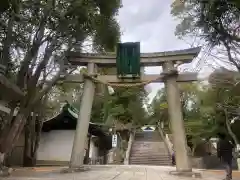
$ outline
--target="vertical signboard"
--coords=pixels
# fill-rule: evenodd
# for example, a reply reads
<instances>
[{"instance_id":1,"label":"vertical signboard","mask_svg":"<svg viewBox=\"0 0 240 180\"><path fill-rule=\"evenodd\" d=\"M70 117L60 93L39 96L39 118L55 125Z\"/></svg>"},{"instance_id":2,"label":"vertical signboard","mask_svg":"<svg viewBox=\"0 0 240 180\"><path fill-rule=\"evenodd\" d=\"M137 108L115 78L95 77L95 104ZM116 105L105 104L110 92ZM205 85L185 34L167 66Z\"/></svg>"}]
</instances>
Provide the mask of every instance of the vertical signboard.
<instances>
[{"instance_id":1,"label":"vertical signboard","mask_svg":"<svg viewBox=\"0 0 240 180\"><path fill-rule=\"evenodd\" d=\"M114 134L112 136L112 147L117 147L117 136L118 135Z\"/></svg>"}]
</instances>

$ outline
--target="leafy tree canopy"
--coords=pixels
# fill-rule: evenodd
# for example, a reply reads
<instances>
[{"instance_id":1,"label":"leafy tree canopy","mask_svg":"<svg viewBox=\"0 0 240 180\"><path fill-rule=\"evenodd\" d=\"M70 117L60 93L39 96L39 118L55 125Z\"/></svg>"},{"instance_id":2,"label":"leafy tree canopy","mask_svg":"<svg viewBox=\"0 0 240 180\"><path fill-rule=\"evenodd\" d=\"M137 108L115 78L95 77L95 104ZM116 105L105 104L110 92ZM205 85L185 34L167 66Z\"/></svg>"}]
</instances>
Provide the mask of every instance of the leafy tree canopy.
<instances>
[{"instance_id":1,"label":"leafy tree canopy","mask_svg":"<svg viewBox=\"0 0 240 180\"><path fill-rule=\"evenodd\" d=\"M175 34L180 38L187 36L193 36L196 41L197 38L204 39L208 43L210 51L214 47L218 47L219 53L224 57L222 61L226 63L226 59L232 65L236 67L239 72L240 70L239 52L240 42L240 27L239 23L240 13L240 4L238 0L213 0L209 1L199 0L175 0L172 4L172 9L171 14L180 21L176 28ZM219 54L215 55L214 53L213 57L219 59Z\"/></svg>"},{"instance_id":2,"label":"leafy tree canopy","mask_svg":"<svg viewBox=\"0 0 240 180\"><path fill-rule=\"evenodd\" d=\"M1 11L0 18L0 63L6 66L6 76L14 82L25 94L24 98L18 102L13 99L11 103L11 108L20 107L18 113L15 118L11 117L7 118L13 123L9 130L4 131L4 139L0 141L0 152L5 153L9 152L18 138L22 131L30 113L36 110L37 105L48 93L56 84L62 74L68 75L77 69L73 67L66 67L66 57L69 51L76 50L83 52L85 48L95 51L114 51L115 45L119 40L120 36L120 32L119 25L115 17L121 5L119 0L114 0L110 2L105 0L74 0L70 1L64 0L50 0L46 1L40 0L29 1L13 0L5 1L0 2ZM60 93L61 94L66 90L65 84Z\"/></svg>"},{"instance_id":3,"label":"leafy tree canopy","mask_svg":"<svg viewBox=\"0 0 240 180\"><path fill-rule=\"evenodd\" d=\"M130 123L134 126L141 126L147 123L147 112L144 106L146 103L147 95L143 87L120 88L122 87L118 88L114 88L114 94L110 95L108 103L109 113L113 118L113 119L118 121L121 123L126 124Z\"/></svg>"}]
</instances>

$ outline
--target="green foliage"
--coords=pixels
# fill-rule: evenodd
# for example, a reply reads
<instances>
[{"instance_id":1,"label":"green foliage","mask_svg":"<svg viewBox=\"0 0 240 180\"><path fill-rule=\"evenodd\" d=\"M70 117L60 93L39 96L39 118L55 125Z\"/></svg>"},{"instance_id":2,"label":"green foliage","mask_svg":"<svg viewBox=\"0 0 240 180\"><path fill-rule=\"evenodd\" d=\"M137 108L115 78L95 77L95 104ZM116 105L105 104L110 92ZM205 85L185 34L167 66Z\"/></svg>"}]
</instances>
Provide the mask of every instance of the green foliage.
<instances>
[{"instance_id":1,"label":"green foliage","mask_svg":"<svg viewBox=\"0 0 240 180\"><path fill-rule=\"evenodd\" d=\"M59 79L61 75L73 72L75 68L65 66L67 60L66 56L70 51L77 50L83 53L86 42L97 51L110 51L114 50L115 43L118 42L120 37L119 26L115 18L120 7L120 0L114 0L110 2L103 0L49 0L45 1L41 0L26 0L22 1L18 0L11 0L7 1L3 0L0 4L0 63L6 66L6 76L14 82L24 93L24 98L18 103L14 98L11 103L12 107L17 106L20 108L13 122L12 117L7 118L12 124L9 131L4 134L4 141L0 141L0 149L1 153L6 153L10 152L13 145L22 132L26 122L30 120L28 117L32 111L35 111L44 97L48 98L48 105L51 112L44 113L46 114L53 113L53 109L60 111L61 99L78 99L80 95L81 87L71 87L71 85L63 85L59 87L54 87ZM54 91L48 94L51 89ZM72 94L74 97L69 98Z\"/></svg>"},{"instance_id":2,"label":"green foliage","mask_svg":"<svg viewBox=\"0 0 240 180\"><path fill-rule=\"evenodd\" d=\"M216 123L219 129L219 131L227 132L229 135L229 133L226 126L226 117L230 123L232 119L237 118L238 120L239 114L239 106L240 102L239 85L236 85L238 81L233 78L234 79L229 79L229 77L225 75L225 78L218 74L218 71L215 71L211 76L211 83L209 87L207 89L204 95L205 95L204 99L206 100L201 104L207 109L209 117L213 119ZM240 140L240 134L238 130L239 126L239 122L235 122L237 123L232 124L232 129L234 134L237 136L238 140Z\"/></svg>"},{"instance_id":3,"label":"green foliage","mask_svg":"<svg viewBox=\"0 0 240 180\"><path fill-rule=\"evenodd\" d=\"M114 92L109 98L108 105L109 109L109 113L113 118L121 123L126 124L130 123L133 125L137 125L141 126L145 124L147 119L147 113L144 107L144 101L146 98L146 93L144 89L142 88L136 87L132 87L134 88L116 88L115 87Z\"/></svg>"},{"instance_id":4,"label":"green foliage","mask_svg":"<svg viewBox=\"0 0 240 180\"><path fill-rule=\"evenodd\" d=\"M44 57L49 60L55 56L59 59L61 59L59 56L68 48L72 49L75 43L77 42L81 44L86 38L93 40L93 44L96 50L113 51L117 41L118 42L120 37L119 26L115 18L116 15L120 6L120 1L118 0L111 1L110 5L104 1L106 0L91 1L85 0L74 0L70 2L65 0L35 1L24 1L13 0L9 1L1 1L1 7L4 7L5 2L9 2L10 4L9 8L5 8L4 13L1 14L0 21L0 29L1 57L5 64L9 64L8 70L14 69L19 67L24 59L29 58L28 65L30 69L31 65L31 62L38 58L37 62L41 62ZM11 56L12 53L17 55ZM44 56L48 52L48 56ZM49 64L46 62L45 66Z\"/></svg>"},{"instance_id":5,"label":"green foliage","mask_svg":"<svg viewBox=\"0 0 240 180\"><path fill-rule=\"evenodd\" d=\"M239 22L240 12L240 7L239 0L213 0L209 1L195 0L186 0L182 1L178 0L175 0L172 5L172 9L171 13L174 17L180 21L176 28L175 34L180 38L187 36L193 36L194 40L198 39L205 40L208 44L208 52L214 48L220 48L221 55L227 56L228 61L240 71L240 65L239 56L240 52L238 51L240 44Z\"/></svg>"},{"instance_id":6,"label":"green foliage","mask_svg":"<svg viewBox=\"0 0 240 180\"><path fill-rule=\"evenodd\" d=\"M179 0L175 0L172 5L172 9L171 14L175 17L181 20L180 24L176 27L176 35L181 36L191 33L199 33L205 37L209 41L214 45L219 45L223 41L231 42L240 40L238 35L239 21L240 9L238 0L215 0L209 1L193 0L195 1L190 0L186 0L180 3Z\"/></svg>"},{"instance_id":7,"label":"green foliage","mask_svg":"<svg viewBox=\"0 0 240 180\"><path fill-rule=\"evenodd\" d=\"M202 110L203 107L201 103L204 93L203 89L200 89L198 85L194 84L182 84L179 86L180 90L181 104L182 106L184 123L186 131L186 135L190 137L188 142L195 146L203 140L201 139L206 139L211 137L215 135L216 127L215 123L212 118L209 118L205 111L204 114ZM151 114L150 118L153 124L155 123L162 122L164 123L164 130L169 132L169 119L167 102L167 98L166 93L164 88L158 92L156 96L153 100L151 104L150 109Z\"/></svg>"},{"instance_id":8,"label":"green foliage","mask_svg":"<svg viewBox=\"0 0 240 180\"><path fill-rule=\"evenodd\" d=\"M117 88L114 90L114 94L110 95L107 94L103 95L95 95L92 110L91 118L91 122L98 123L104 123L109 125L113 123L112 121L116 121L117 123L126 124L130 123L134 126L141 126L147 124L148 116L146 109L143 107L147 96L143 88L139 88ZM50 117L54 112L56 113L61 110L61 104L65 103L67 99L69 104L79 110L81 101L80 101L83 88L79 86L70 85L69 83L65 85L57 86L51 91L50 95L52 95L48 99L48 106Z\"/></svg>"},{"instance_id":9,"label":"green foliage","mask_svg":"<svg viewBox=\"0 0 240 180\"><path fill-rule=\"evenodd\" d=\"M166 94L165 89L162 89L161 91L160 89L151 103L149 108L150 116L150 124L157 124L159 122L164 122L164 123L167 128L169 127L168 115L168 109L167 98Z\"/></svg>"},{"instance_id":10,"label":"green foliage","mask_svg":"<svg viewBox=\"0 0 240 180\"><path fill-rule=\"evenodd\" d=\"M104 0L91 1L87 0L76 0L68 1L64 0L34 1L5 0L1 1L0 28L0 63L7 66L6 76L17 84L26 94L26 102L19 102L25 104L22 107L30 108L46 94L49 92L59 79L59 75L64 71L63 65L66 55L69 51L79 49L83 51L83 42L87 40L92 43L95 50L108 51L114 50L115 44L119 41L120 35L120 28L115 18L121 5L119 0L114 0L109 3ZM71 95L75 95L72 99L80 98L76 95L82 87L78 85L62 84L53 88L49 95L49 109L59 109L61 102L69 99ZM31 107L27 106L31 103Z\"/></svg>"},{"instance_id":11,"label":"green foliage","mask_svg":"<svg viewBox=\"0 0 240 180\"><path fill-rule=\"evenodd\" d=\"M46 118L50 118L55 114L60 112L63 105L64 104L67 102L75 107L78 107L77 109L78 109L80 105L79 106L79 101L83 90L83 86L78 84L66 83L68 84L59 84L52 88L48 94L47 102L45 107L47 112L46 112L45 116Z\"/></svg>"}]
</instances>

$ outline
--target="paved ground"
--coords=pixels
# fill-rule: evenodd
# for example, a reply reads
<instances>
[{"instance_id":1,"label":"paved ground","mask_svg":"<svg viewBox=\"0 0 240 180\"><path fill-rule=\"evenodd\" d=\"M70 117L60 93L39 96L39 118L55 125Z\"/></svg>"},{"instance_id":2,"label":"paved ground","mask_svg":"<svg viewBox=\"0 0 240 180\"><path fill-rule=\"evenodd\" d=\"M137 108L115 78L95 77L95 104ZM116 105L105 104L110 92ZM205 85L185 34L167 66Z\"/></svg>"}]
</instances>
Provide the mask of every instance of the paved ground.
<instances>
[{"instance_id":1,"label":"paved ground","mask_svg":"<svg viewBox=\"0 0 240 180\"><path fill-rule=\"evenodd\" d=\"M61 168L43 168L25 169L18 169L12 173L10 177L3 178L3 180L62 180L190 180L195 178L178 177L173 175L169 175L169 172L174 170L176 168L170 167L148 166L90 166L90 170L83 172L66 174L60 173ZM198 170L198 172L201 172L204 180L219 180L223 179L224 175L222 171L208 171ZM240 174L236 173L234 175L234 180L239 180Z\"/></svg>"}]
</instances>

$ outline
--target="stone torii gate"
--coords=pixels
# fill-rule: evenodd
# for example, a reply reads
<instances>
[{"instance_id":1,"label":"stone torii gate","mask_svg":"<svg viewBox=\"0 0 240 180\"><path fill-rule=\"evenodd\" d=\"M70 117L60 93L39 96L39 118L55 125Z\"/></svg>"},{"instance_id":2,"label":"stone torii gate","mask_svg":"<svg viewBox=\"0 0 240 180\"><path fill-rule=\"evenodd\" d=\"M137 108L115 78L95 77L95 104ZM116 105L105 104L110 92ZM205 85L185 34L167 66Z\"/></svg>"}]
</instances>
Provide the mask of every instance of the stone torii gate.
<instances>
[{"instance_id":1,"label":"stone torii gate","mask_svg":"<svg viewBox=\"0 0 240 180\"><path fill-rule=\"evenodd\" d=\"M70 168L77 168L82 167L84 156L84 147L89 125L92 107L95 91L95 84L91 76L100 81L106 83L127 83L152 82L164 82L167 90L167 97L170 121L173 135L173 144L176 151L175 155L176 157L176 168L177 172L191 172L192 168L188 159L187 146L180 99L180 95L178 86L178 82L188 82L197 81L197 73L188 73L178 74L174 65L177 64L190 63L199 54L201 47L193 48L182 50L154 53L140 53L140 67L149 66L163 66L163 73L155 75L144 75L143 73L139 79L129 79L123 80L118 78L117 75L102 75L96 76L97 68L113 68L117 66L116 54L85 54L77 52L71 52L68 57L68 61L71 65L82 66L87 66L88 76L80 75L73 75L66 77L65 82L78 83L84 83L84 88L80 108L77 126L75 135L70 164Z\"/></svg>"}]
</instances>

